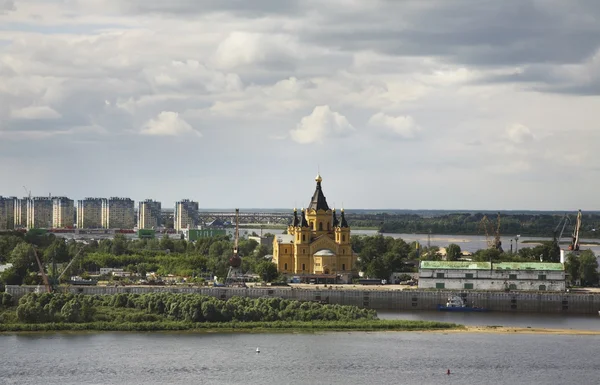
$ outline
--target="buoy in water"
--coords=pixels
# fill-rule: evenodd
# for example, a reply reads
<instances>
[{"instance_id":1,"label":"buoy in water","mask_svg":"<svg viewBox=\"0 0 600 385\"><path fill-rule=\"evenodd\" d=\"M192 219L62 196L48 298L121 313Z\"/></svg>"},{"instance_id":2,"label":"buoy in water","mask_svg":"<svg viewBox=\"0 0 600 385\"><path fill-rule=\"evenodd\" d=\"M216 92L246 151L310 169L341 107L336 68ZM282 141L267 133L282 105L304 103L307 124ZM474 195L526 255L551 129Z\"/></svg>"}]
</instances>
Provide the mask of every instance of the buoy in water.
<instances>
[{"instance_id":1,"label":"buoy in water","mask_svg":"<svg viewBox=\"0 0 600 385\"><path fill-rule=\"evenodd\" d=\"M447 375L450 375L451 373L450 369L447 369Z\"/></svg>"},{"instance_id":2,"label":"buoy in water","mask_svg":"<svg viewBox=\"0 0 600 385\"><path fill-rule=\"evenodd\" d=\"M260 351L258 347L256 349L256 353L260 353Z\"/></svg>"}]
</instances>

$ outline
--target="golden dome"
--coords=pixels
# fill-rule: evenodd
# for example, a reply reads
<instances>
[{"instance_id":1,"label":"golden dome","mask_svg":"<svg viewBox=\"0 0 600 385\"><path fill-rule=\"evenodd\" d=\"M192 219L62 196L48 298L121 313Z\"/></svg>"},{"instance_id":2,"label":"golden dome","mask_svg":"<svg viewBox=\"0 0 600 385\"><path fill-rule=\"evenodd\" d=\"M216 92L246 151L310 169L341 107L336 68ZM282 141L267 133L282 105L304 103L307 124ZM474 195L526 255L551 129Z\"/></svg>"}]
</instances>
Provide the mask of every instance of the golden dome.
<instances>
[{"instance_id":1,"label":"golden dome","mask_svg":"<svg viewBox=\"0 0 600 385\"><path fill-rule=\"evenodd\" d=\"M318 173L316 177L315 176L315 181L319 183L322 181L322 178L319 173Z\"/></svg>"}]
</instances>

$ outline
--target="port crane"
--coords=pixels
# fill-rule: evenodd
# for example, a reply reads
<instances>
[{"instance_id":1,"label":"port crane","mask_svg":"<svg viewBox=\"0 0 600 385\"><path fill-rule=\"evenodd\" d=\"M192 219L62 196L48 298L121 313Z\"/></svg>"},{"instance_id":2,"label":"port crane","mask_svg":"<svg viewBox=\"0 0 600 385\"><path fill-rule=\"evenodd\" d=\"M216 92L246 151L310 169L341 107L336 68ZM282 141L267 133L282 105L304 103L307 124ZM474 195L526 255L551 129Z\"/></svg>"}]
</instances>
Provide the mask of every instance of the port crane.
<instances>
[{"instance_id":1,"label":"port crane","mask_svg":"<svg viewBox=\"0 0 600 385\"><path fill-rule=\"evenodd\" d=\"M494 240L493 245L494 248L498 250L499 250L501 254L503 251L500 233L501 221L501 217L499 212L498 211L497 218L497 223Z\"/></svg>"},{"instance_id":2,"label":"port crane","mask_svg":"<svg viewBox=\"0 0 600 385\"><path fill-rule=\"evenodd\" d=\"M57 280L56 278L57 283L61 281L60 280L68 270L73 263L78 257L84 249L84 247L81 247L79 250L71 260L68 265L64 268L62 272L58 277Z\"/></svg>"},{"instance_id":3,"label":"port crane","mask_svg":"<svg viewBox=\"0 0 600 385\"><path fill-rule=\"evenodd\" d=\"M572 239L570 244L568 248L571 252L572 251L578 252L580 247L579 242L579 234L581 229L582 221L582 211L578 209L577 219L576 217L575 227L572 235Z\"/></svg>"},{"instance_id":4,"label":"port crane","mask_svg":"<svg viewBox=\"0 0 600 385\"><path fill-rule=\"evenodd\" d=\"M51 286L47 275L45 272L44 268L38 255L34 246L33 251L34 255L41 275L44 283L46 292L48 293L52 293L52 286Z\"/></svg>"}]
</instances>

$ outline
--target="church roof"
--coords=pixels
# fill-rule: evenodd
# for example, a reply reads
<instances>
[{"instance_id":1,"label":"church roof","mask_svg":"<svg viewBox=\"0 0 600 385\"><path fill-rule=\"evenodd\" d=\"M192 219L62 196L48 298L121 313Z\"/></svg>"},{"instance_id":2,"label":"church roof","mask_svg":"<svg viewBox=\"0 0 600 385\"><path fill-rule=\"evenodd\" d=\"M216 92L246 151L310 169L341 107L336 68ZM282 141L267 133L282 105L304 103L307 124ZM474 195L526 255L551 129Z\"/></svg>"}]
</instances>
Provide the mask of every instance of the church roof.
<instances>
[{"instance_id":1,"label":"church roof","mask_svg":"<svg viewBox=\"0 0 600 385\"><path fill-rule=\"evenodd\" d=\"M349 226L346 220L344 211L342 208L341 215L340 227L343 228L348 228Z\"/></svg>"},{"instance_id":2,"label":"church roof","mask_svg":"<svg viewBox=\"0 0 600 385\"><path fill-rule=\"evenodd\" d=\"M313 195L310 203L308 207L309 210L323 210L328 211L329 209L326 199L322 191L321 184L322 179L319 174L315 179L317 183L316 185L316 189Z\"/></svg>"}]
</instances>

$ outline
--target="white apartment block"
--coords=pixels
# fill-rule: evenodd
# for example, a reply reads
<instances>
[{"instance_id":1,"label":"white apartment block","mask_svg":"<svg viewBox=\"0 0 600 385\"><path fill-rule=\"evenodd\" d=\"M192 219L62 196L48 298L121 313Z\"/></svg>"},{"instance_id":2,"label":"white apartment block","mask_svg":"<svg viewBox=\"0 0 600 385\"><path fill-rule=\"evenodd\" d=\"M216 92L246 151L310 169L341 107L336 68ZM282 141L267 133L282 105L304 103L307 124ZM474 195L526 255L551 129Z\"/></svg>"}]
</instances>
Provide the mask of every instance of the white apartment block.
<instances>
[{"instance_id":1,"label":"white apartment block","mask_svg":"<svg viewBox=\"0 0 600 385\"><path fill-rule=\"evenodd\" d=\"M184 199L180 201L175 203L174 226L177 233L184 229L196 228L198 224L198 202L187 200L189 199Z\"/></svg>"},{"instance_id":2,"label":"white apartment block","mask_svg":"<svg viewBox=\"0 0 600 385\"><path fill-rule=\"evenodd\" d=\"M138 209L138 229L155 229L161 226L161 202L154 201L150 199L146 199L145 201L140 201Z\"/></svg>"},{"instance_id":3,"label":"white apartment block","mask_svg":"<svg viewBox=\"0 0 600 385\"><path fill-rule=\"evenodd\" d=\"M53 197L53 213L52 228L72 228L74 225L75 212L74 201L66 197Z\"/></svg>"},{"instance_id":4,"label":"white apartment block","mask_svg":"<svg viewBox=\"0 0 600 385\"><path fill-rule=\"evenodd\" d=\"M107 199L103 198L95 198L87 197L84 199L78 201L77 208L77 228L82 229L94 229L103 228L103 202Z\"/></svg>"},{"instance_id":5,"label":"white apartment block","mask_svg":"<svg viewBox=\"0 0 600 385\"><path fill-rule=\"evenodd\" d=\"M27 200L27 221L26 226L28 229L37 228L51 228L53 223L53 197L34 197Z\"/></svg>"},{"instance_id":6,"label":"white apartment block","mask_svg":"<svg viewBox=\"0 0 600 385\"><path fill-rule=\"evenodd\" d=\"M133 229L135 226L135 202L129 198L112 197L103 201L102 212L102 217L103 227L109 229Z\"/></svg>"},{"instance_id":7,"label":"white apartment block","mask_svg":"<svg viewBox=\"0 0 600 385\"><path fill-rule=\"evenodd\" d=\"M14 211L14 216L13 214L14 222L14 228L16 229L21 228L25 228L27 224L27 214L28 198L25 197L21 199L15 198Z\"/></svg>"},{"instance_id":8,"label":"white apartment block","mask_svg":"<svg viewBox=\"0 0 600 385\"><path fill-rule=\"evenodd\" d=\"M17 197L4 197L0 196L0 230L7 230L14 229L15 222L14 218L15 212L15 205L17 201Z\"/></svg>"}]
</instances>

